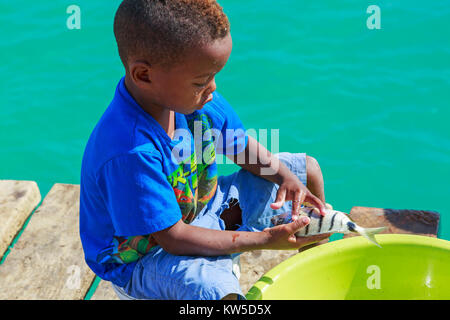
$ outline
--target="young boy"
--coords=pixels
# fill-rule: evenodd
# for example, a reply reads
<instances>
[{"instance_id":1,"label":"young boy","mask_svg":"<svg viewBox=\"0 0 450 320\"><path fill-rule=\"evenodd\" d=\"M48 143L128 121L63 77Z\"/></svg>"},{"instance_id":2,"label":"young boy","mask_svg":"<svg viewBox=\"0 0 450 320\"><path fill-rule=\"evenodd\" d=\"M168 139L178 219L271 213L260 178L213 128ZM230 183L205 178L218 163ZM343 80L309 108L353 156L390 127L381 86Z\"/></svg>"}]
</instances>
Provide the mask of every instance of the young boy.
<instances>
[{"instance_id":1,"label":"young boy","mask_svg":"<svg viewBox=\"0 0 450 320\"><path fill-rule=\"evenodd\" d=\"M242 124L234 110L216 90L215 76L226 64L232 49L229 21L215 0L124 0L116 12L114 30L119 52L126 74L118 84L113 100L95 127L86 146L82 163L80 205L80 234L87 264L101 278L112 282L120 291L136 299L225 299L243 296L238 280L232 271L232 255L255 249L296 249L329 237L325 235L306 238L296 238L294 233L309 223L308 218L296 219L302 202L307 201L324 211L323 178L317 162L304 154L282 153L274 157L254 139L245 135ZM217 177L216 153L225 154L243 168L230 176ZM270 217L291 210L295 222L270 228Z\"/></svg>"}]
</instances>

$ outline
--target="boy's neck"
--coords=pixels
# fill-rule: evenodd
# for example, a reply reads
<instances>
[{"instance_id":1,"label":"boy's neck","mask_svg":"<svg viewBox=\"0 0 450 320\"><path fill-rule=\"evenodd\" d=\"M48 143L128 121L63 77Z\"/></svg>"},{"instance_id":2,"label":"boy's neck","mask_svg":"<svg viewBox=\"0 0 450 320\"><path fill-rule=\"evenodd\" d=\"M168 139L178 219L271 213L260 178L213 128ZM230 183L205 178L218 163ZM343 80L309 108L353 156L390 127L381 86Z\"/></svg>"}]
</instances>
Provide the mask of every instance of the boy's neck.
<instances>
[{"instance_id":1,"label":"boy's neck","mask_svg":"<svg viewBox=\"0 0 450 320\"><path fill-rule=\"evenodd\" d=\"M175 112L169 109L153 103L149 101L142 96L139 91L134 85L127 75L125 77L125 86L129 93L135 100L142 109L156 120L161 126L171 139L173 139L175 127Z\"/></svg>"}]
</instances>

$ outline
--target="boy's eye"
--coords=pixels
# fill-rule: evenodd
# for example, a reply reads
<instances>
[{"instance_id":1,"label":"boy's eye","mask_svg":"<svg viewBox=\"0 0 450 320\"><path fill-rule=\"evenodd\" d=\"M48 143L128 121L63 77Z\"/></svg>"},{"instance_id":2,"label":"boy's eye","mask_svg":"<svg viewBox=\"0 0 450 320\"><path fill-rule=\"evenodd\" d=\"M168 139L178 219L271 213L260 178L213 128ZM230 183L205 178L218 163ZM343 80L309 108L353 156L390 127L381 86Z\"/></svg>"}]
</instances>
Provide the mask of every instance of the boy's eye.
<instances>
[{"instance_id":1,"label":"boy's eye","mask_svg":"<svg viewBox=\"0 0 450 320\"><path fill-rule=\"evenodd\" d=\"M207 86L211 81L214 77L214 75L209 76L206 80L206 82L202 83L194 83L195 86L199 88L203 88Z\"/></svg>"},{"instance_id":2,"label":"boy's eye","mask_svg":"<svg viewBox=\"0 0 450 320\"><path fill-rule=\"evenodd\" d=\"M208 83L209 82L202 84L200 84L194 83L195 86L201 88L205 87Z\"/></svg>"}]
</instances>

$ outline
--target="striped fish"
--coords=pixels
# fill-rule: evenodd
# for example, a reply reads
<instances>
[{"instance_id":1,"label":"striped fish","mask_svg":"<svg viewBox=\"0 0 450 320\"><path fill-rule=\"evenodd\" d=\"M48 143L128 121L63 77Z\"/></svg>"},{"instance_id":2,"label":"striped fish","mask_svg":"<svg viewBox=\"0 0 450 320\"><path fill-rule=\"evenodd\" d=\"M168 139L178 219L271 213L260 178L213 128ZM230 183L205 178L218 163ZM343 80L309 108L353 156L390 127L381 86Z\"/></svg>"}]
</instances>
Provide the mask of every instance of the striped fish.
<instances>
[{"instance_id":1,"label":"striped fish","mask_svg":"<svg viewBox=\"0 0 450 320\"><path fill-rule=\"evenodd\" d=\"M302 237L328 233L341 233L345 234L352 233L358 233L379 247L382 248L376 241L374 235L386 229L386 227L372 228L364 228L359 226L354 222L351 219L347 214L330 209L325 209L326 216L319 215L317 209L309 206L301 207L301 216L306 214L310 219L310 223L305 227L299 230L295 235L299 237ZM287 223L292 222L290 211L281 215L275 216L270 220L274 226Z\"/></svg>"}]
</instances>

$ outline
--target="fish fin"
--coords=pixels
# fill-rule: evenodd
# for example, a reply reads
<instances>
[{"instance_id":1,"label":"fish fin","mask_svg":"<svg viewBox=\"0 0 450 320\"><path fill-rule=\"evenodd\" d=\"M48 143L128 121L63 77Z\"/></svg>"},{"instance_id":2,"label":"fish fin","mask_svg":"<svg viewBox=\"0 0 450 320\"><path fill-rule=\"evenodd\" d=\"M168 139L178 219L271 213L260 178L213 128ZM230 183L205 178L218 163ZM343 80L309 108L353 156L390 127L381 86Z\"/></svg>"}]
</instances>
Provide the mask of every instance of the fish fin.
<instances>
[{"instance_id":1,"label":"fish fin","mask_svg":"<svg viewBox=\"0 0 450 320\"><path fill-rule=\"evenodd\" d=\"M361 235L376 245L381 248L381 247L377 242L374 235L387 229L387 227L379 227L377 228L358 228L356 231Z\"/></svg>"}]
</instances>

